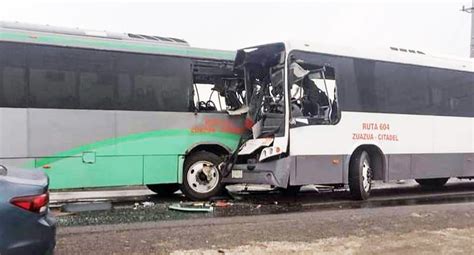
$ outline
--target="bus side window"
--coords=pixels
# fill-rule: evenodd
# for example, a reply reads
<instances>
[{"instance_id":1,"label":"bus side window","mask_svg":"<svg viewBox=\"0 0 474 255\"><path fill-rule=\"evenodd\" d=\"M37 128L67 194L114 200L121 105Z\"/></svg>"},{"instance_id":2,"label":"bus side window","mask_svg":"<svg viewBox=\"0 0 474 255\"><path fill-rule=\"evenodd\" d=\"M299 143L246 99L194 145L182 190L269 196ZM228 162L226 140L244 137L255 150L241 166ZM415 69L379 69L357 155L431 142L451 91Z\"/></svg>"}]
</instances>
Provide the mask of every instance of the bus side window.
<instances>
[{"instance_id":1,"label":"bus side window","mask_svg":"<svg viewBox=\"0 0 474 255\"><path fill-rule=\"evenodd\" d=\"M198 111L224 111L227 107L225 102L225 98L220 95L218 91L214 90L214 84L201 84L197 83L199 84L194 84L194 99L195 109Z\"/></svg>"},{"instance_id":2,"label":"bus side window","mask_svg":"<svg viewBox=\"0 0 474 255\"><path fill-rule=\"evenodd\" d=\"M79 76L79 94L80 108L87 109L113 109L114 99L114 90L116 85L118 81L118 77L112 73L103 73L85 72L81 72Z\"/></svg>"},{"instance_id":3,"label":"bus side window","mask_svg":"<svg viewBox=\"0 0 474 255\"><path fill-rule=\"evenodd\" d=\"M71 71L67 71L58 69L37 69L33 67L30 69L29 82L30 80L29 92L29 101L30 107L45 108L68 108L72 109L77 107L78 96L75 88L76 84L75 73Z\"/></svg>"},{"instance_id":4,"label":"bus side window","mask_svg":"<svg viewBox=\"0 0 474 255\"><path fill-rule=\"evenodd\" d=\"M300 118L302 117L308 119L308 124L334 124L338 122L339 116L339 107L337 97L337 89L334 68L325 66L327 67L317 67L315 70L312 66L308 74L304 76L301 80L294 84L291 89L292 99L292 118Z\"/></svg>"},{"instance_id":5,"label":"bus side window","mask_svg":"<svg viewBox=\"0 0 474 255\"><path fill-rule=\"evenodd\" d=\"M21 44L1 42L0 45L0 107L27 107L27 74L26 47Z\"/></svg>"},{"instance_id":6,"label":"bus side window","mask_svg":"<svg viewBox=\"0 0 474 255\"><path fill-rule=\"evenodd\" d=\"M25 68L17 67L9 67L7 66L2 69L0 67L1 77L0 83L2 90L0 91L1 95L0 96L1 100L0 102L0 106L5 107L26 107L26 95L25 88L27 88L27 84L25 76L26 72Z\"/></svg>"}]
</instances>

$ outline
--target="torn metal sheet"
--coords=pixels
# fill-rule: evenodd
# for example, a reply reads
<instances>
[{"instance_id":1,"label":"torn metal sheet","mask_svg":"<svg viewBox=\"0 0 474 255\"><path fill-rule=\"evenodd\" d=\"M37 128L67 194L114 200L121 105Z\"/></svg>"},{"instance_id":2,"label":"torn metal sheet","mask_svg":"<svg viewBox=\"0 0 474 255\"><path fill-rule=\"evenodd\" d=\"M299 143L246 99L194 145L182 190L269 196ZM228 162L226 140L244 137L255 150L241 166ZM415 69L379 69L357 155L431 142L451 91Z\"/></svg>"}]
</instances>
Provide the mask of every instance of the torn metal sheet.
<instances>
[{"instance_id":1,"label":"torn metal sheet","mask_svg":"<svg viewBox=\"0 0 474 255\"><path fill-rule=\"evenodd\" d=\"M213 212L214 208L214 207L207 203L199 203L192 202L188 203L177 203L173 204L168 207L171 210L181 211L188 212Z\"/></svg>"}]
</instances>

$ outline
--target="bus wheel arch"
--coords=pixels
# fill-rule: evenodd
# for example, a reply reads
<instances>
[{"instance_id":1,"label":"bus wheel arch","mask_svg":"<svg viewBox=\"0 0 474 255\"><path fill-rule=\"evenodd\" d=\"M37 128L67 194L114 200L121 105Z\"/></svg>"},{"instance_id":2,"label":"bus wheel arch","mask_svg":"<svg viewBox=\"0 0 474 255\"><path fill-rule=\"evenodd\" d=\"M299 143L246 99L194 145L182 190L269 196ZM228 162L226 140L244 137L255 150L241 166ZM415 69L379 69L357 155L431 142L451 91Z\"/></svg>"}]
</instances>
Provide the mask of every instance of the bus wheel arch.
<instances>
[{"instance_id":1,"label":"bus wheel arch","mask_svg":"<svg viewBox=\"0 0 474 255\"><path fill-rule=\"evenodd\" d=\"M381 149L376 145L370 144L366 144L358 146L351 155L350 160L351 161L355 159L355 154L362 150L366 151L369 155L373 170L374 178L374 180L381 180L388 181L387 164L387 160L385 155Z\"/></svg>"},{"instance_id":2,"label":"bus wheel arch","mask_svg":"<svg viewBox=\"0 0 474 255\"><path fill-rule=\"evenodd\" d=\"M160 196L166 197L171 196L177 191L179 190L179 184L175 183L170 183L172 184L167 183L165 184L146 184L147 188Z\"/></svg>"},{"instance_id":3,"label":"bus wheel arch","mask_svg":"<svg viewBox=\"0 0 474 255\"><path fill-rule=\"evenodd\" d=\"M226 146L222 144L210 143L207 143L203 144L196 144L190 147L185 153L186 157L194 153L201 151L205 151L218 155L219 157L223 157L232 153L231 149Z\"/></svg>"},{"instance_id":4,"label":"bus wheel arch","mask_svg":"<svg viewBox=\"0 0 474 255\"><path fill-rule=\"evenodd\" d=\"M386 171L386 158L380 148L375 145L362 145L357 147L351 155L348 169L349 185L352 197L358 200L364 200L368 198L370 194L371 186L373 180L385 180L387 176Z\"/></svg>"}]
</instances>

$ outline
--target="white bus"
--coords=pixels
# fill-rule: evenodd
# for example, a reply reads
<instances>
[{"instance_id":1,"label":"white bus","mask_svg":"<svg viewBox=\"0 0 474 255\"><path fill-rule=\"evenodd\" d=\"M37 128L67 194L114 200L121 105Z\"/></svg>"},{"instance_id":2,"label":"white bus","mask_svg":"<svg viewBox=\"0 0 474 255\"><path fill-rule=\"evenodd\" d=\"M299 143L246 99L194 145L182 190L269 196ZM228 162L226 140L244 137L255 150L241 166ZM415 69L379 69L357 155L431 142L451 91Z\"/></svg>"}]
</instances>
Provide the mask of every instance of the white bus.
<instances>
[{"instance_id":1,"label":"white bus","mask_svg":"<svg viewBox=\"0 0 474 255\"><path fill-rule=\"evenodd\" d=\"M268 184L287 189L298 189L303 184L348 185L354 199L368 199L373 180L415 179L420 185L437 186L444 185L450 177L471 178L474 174L474 61L467 59L458 59L434 56L418 50L394 48L363 50L355 48L343 48L310 43L276 43L238 50L234 68L244 76L244 83L240 97L244 106L235 113L247 113L246 124L251 131L241 139L240 147L222 168L225 183L247 183Z\"/></svg>"}]
</instances>

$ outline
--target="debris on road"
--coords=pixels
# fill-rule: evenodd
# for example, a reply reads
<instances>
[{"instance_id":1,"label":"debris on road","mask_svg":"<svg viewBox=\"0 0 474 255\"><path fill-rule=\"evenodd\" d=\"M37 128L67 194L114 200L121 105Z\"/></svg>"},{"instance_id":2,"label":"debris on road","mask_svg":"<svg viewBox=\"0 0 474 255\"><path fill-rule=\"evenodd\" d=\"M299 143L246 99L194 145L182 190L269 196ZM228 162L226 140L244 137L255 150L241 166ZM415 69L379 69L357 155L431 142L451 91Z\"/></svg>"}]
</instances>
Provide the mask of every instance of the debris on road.
<instances>
[{"instance_id":1,"label":"debris on road","mask_svg":"<svg viewBox=\"0 0 474 255\"><path fill-rule=\"evenodd\" d=\"M133 211L134 210L138 209L139 205L139 203L137 202L135 202L133 207Z\"/></svg>"},{"instance_id":2,"label":"debris on road","mask_svg":"<svg viewBox=\"0 0 474 255\"><path fill-rule=\"evenodd\" d=\"M216 207L225 208L229 207L233 205L233 203L223 200L219 200L217 201L216 201L212 204Z\"/></svg>"},{"instance_id":3,"label":"debris on road","mask_svg":"<svg viewBox=\"0 0 474 255\"><path fill-rule=\"evenodd\" d=\"M136 210L140 208L149 208L154 206L156 204L153 202L149 201L145 201L143 202L135 202L133 206L133 210Z\"/></svg>"},{"instance_id":4,"label":"debris on road","mask_svg":"<svg viewBox=\"0 0 474 255\"><path fill-rule=\"evenodd\" d=\"M168 207L171 210L181 211L188 212L213 212L214 208L213 206L205 202L184 202L186 203L180 202L182 203L177 203L173 204Z\"/></svg>"},{"instance_id":5,"label":"debris on road","mask_svg":"<svg viewBox=\"0 0 474 255\"><path fill-rule=\"evenodd\" d=\"M141 203L144 208L151 207L155 205L155 203L153 202L146 201Z\"/></svg>"}]
</instances>

